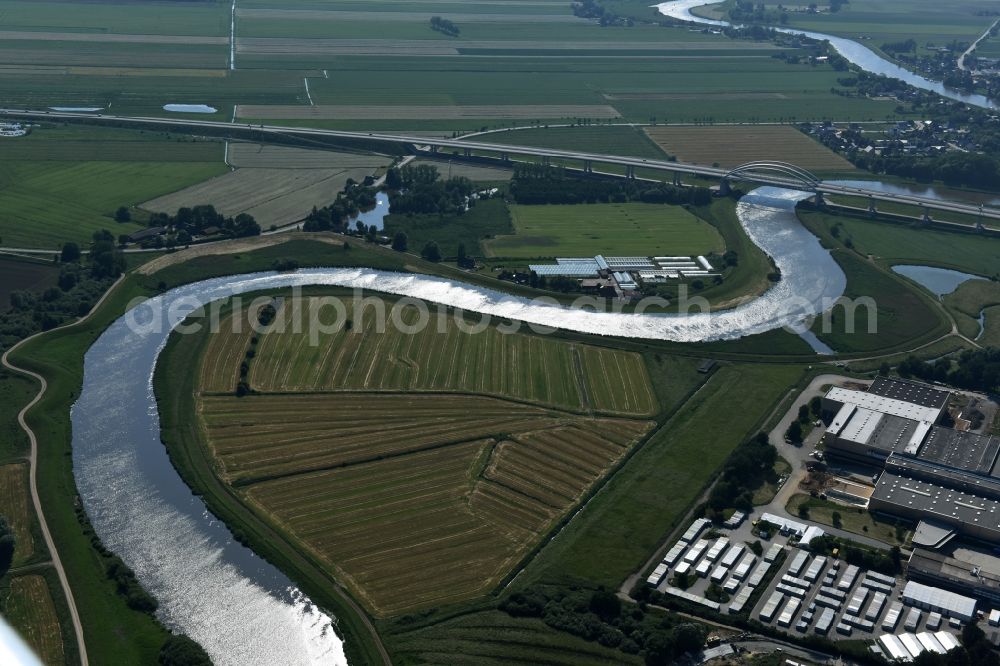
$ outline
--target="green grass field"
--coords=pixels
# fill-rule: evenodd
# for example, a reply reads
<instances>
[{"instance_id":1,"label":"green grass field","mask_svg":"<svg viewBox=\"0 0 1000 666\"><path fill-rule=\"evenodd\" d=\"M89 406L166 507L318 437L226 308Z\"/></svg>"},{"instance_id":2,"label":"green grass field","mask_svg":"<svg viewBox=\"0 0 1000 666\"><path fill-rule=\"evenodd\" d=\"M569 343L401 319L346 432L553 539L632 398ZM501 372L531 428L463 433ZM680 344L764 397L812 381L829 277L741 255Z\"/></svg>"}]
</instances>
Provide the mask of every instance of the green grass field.
<instances>
[{"instance_id":1,"label":"green grass field","mask_svg":"<svg viewBox=\"0 0 1000 666\"><path fill-rule=\"evenodd\" d=\"M499 236L484 243L490 256L516 258L593 256L597 254L612 256L676 256L705 254L724 251L723 240L715 229L682 207L640 203L612 204L512 206L511 212L515 233L511 236Z\"/></svg>"},{"instance_id":2,"label":"green grass field","mask_svg":"<svg viewBox=\"0 0 1000 666\"><path fill-rule=\"evenodd\" d=\"M807 224L815 223L828 229L838 223L842 226L841 239L850 238L858 252L872 255L883 264L895 264L914 263L955 269L990 277L1000 274L1000 238L982 236L969 233L954 233L877 221L872 221L842 215L837 216L811 211L804 211L799 214Z\"/></svg>"},{"instance_id":3,"label":"green grass field","mask_svg":"<svg viewBox=\"0 0 1000 666\"><path fill-rule=\"evenodd\" d=\"M185 187L225 172L222 143L199 141L157 133L119 130L97 130L90 137L84 129L42 126L25 138L9 139L10 159L0 164L0 235L4 247L57 248L69 240L85 246L95 230L107 229L116 235L129 233L142 227L135 223L118 223L113 218L114 211L121 205L130 206Z\"/></svg>"},{"instance_id":4,"label":"green grass field","mask_svg":"<svg viewBox=\"0 0 1000 666\"><path fill-rule=\"evenodd\" d=\"M384 218L384 232L389 238L400 232L407 233L408 249L412 252L420 252L426 243L433 241L437 243L442 254L446 258L456 257L459 244L464 244L469 255L477 255L482 240L494 235L508 233L512 230L510 215L507 205L500 199L490 199L479 202L464 214L444 217L437 215L414 215L390 214Z\"/></svg>"},{"instance_id":5,"label":"green grass field","mask_svg":"<svg viewBox=\"0 0 1000 666\"><path fill-rule=\"evenodd\" d=\"M955 291L942 297L942 301L955 320L960 332L970 339L976 339L980 334L980 312L986 311L985 325L982 332L982 344L995 344L998 322L996 318L1000 304L1000 284L991 281L979 280L971 280L960 284Z\"/></svg>"},{"instance_id":6,"label":"green grass field","mask_svg":"<svg viewBox=\"0 0 1000 666\"><path fill-rule=\"evenodd\" d=\"M514 618L500 611L489 610L461 615L434 625L390 634L387 638L393 653L403 663L458 663L463 661L489 666L506 666L513 663L542 663L554 666L605 666L643 663L640 658L622 653L550 628L540 620L532 618Z\"/></svg>"},{"instance_id":7,"label":"green grass field","mask_svg":"<svg viewBox=\"0 0 1000 666\"><path fill-rule=\"evenodd\" d=\"M816 319L811 330L824 342L838 352L867 352L900 348L912 348L948 333L951 326L931 298L889 271L859 257L855 253L844 250L835 250L832 254L847 276L847 285L844 296L858 306L853 308L853 321L849 309L840 306ZM858 299L871 299L866 302Z\"/></svg>"},{"instance_id":8,"label":"green grass field","mask_svg":"<svg viewBox=\"0 0 1000 666\"><path fill-rule=\"evenodd\" d=\"M559 149L570 149L588 152L656 159L664 159L666 155L642 130L636 127L615 125L605 126L596 125L592 126L526 128L488 133L483 135L471 137L467 140L477 140L487 143L528 146Z\"/></svg>"}]
</instances>

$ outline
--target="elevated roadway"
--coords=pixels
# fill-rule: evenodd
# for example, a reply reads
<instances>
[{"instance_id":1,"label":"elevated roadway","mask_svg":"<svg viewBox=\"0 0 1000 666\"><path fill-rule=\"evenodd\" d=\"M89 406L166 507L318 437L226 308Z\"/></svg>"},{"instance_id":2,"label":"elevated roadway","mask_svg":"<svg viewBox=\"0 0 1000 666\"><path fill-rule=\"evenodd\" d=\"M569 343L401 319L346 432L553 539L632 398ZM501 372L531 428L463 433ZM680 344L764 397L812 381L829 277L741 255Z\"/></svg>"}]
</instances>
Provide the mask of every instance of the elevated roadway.
<instances>
[{"instance_id":1,"label":"elevated roadway","mask_svg":"<svg viewBox=\"0 0 1000 666\"><path fill-rule=\"evenodd\" d=\"M794 175L797 168L785 171L752 170L741 167L732 170L673 161L590 153L572 150L501 144L465 139L434 138L382 132L361 132L314 128L234 123L186 118L137 117L100 114L0 108L0 118L15 119L71 121L139 128L175 128L179 131L196 132L200 131L229 138L266 141L268 137L290 137L304 139L338 139L402 145L418 153L456 153L463 156L493 154L503 161L511 161L513 155L540 158L544 164L553 160L578 163L583 171L592 172L594 164L617 165L625 168L626 177L634 177L636 168L661 171L672 174L673 183L679 183L680 176L687 175L719 180L725 188L730 181L743 180L759 184L814 192L821 197L837 195L867 198L873 208L878 201L913 205L924 209L926 220L931 210L965 214L991 220L1000 220L1000 210L967 203L929 198L916 195L888 193L868 188L831 184ZM978 225L951 224L959 227L974 228Z\"/></svg>"}]
</instances>

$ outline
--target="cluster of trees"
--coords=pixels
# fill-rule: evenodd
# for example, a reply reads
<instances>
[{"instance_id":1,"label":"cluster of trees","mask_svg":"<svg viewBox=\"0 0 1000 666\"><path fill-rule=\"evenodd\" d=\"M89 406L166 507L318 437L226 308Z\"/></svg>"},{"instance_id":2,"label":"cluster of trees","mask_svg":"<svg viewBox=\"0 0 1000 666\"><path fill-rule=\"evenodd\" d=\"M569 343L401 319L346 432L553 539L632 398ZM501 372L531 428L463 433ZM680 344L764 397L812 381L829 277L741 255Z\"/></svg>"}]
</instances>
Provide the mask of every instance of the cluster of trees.
<instances>
[{"instance_id":1,"label":"cluster of trees","mask_svg":"<svg viewBox=\"0 0 1000 666\"><path fill-rule=\"evenodd\" d=\"M770 9L762 2L753 2L753 0L736 0L727 12L731 21L758 23L779 24L785 25L788 21L787 12L780 5L776 8Z\"/></svg>"},{"instance_id":2,"label":"cluster of trees","mask_svg":"<svg viewBox=\"0 0 1000 666\"><path fill-rule=\"evenodd\" d=\"M560 167L526 164L516 166L510 189L511 195L518 204L565 204L622 202L635 201L651 203L706 205L712 201L711 191L706 188L694 187L678 187L661 183L652 183L640 181L606 180L573 177Z\"/></svg>"},{"instance_id":3,"label":"cluster of trees","mask_svg":"<svg viewBox=\"0 0 1000 666\"><path fill-rule=\"evenodd\" d=\"M456 37L460 34L460 30L454 22L439 16L432 16L430 20L430 27L434 30L440 32L449 36Z\"/></svg>"},{"instance_id":4,"label":"cluster of trees","mask_svg":"<svg viewBox=\"0 0 1000 666\"><path fill-rule=\"evenodd\" d=\"M778 456L777 451L769 442L766 433L762 432L740 445L729 457L724 466L718 482L713 488L708 500L708 510L713 513L713 518L717 518L725 508L732 507L746 511L752 510L752 499L753 491L767 481L773 481L775 473L773 468Z\"/></svg>"},{"instance_id":5,"label":"cluster of trees","mask_svg":"<svg viewBox=\"0 0 1000 666\"><path fill-rule=\"evenodd\" d=\"M916 51L917 45L916 41L910 37L908 40L898 42L884 43L880 46L881 50L891 55L902 53L912 53Z\"/></svg>"},{"instance_id":6,"label":"cluster of trees","mask_svg":"<svg viewBox=\"0 0 1000 666\"><path fill-rule=\"evenodd\" d=\"M676 663L679 658L702 648L706 636L704 627L698 624L686 622L677 616L661 616L646 612L641 606L623 607L622 602L613 592L601 589L595 591L536 588L510 595L500 603L500 608L514 617L538 617L551 627L626 653L642 655L647 665L654 666Z\"/></svg>"},{"instance_id":7,"label":"cluster of trees","mask_svg":"<svg viewBox=\"0 0 1000 666\"><path fill-rule=\"evenodd\" d=\"M972 152L950 151L935 157L922 157L916 158L904 155L878 155L859 153L850 159L857 166L876 173L884 173L913 179L923 182L940 180L949 185L985 188L993 188L1000 187L1000 163L994 156Z\"/></svg>"},{"instance_id":8,"label":"cluster of trees","mask_svg":"<svg viewBox=\"0 0 1000 666\"><path fill-rule=\"evenodd\" d=\"M931 363L925 362L911 355L899 364L897 371L903 378L915 377L927 381L938 381L961 388L981 391L996 392L1000 391L1000 348L986 348L964 351L952 362L946 359Z\"/></svg>"},{"instance_id":9,"label":"cluster of trees","mask_svg":"<svg viewBox=\"0 0 1000 666\"><path fill-rule=\"evenodd\" d=\"M872 548L866 548L854 542L827 535L813 539L809 545L810 550L817 554L831 555L834 549L839 549L838 557L848 563L862 568L876 571L889 575L894 575L900 573L902 566L902 559L901 552L898 546L894 546L888 551Z\"/></svg>"},{"instance_id":10,"label":"cluster of trees","mask_svg":"<svg viewBox=\"0 0 1000 666\"><path fill-rule=\"evenodd\" d=\"M212 666L211 658L197 642L184 635L172 635L167 638L158 655L158 666Z\"/></svg>"},{"instance_id":11,"label":"cluster of trees","mask_svg":"<svg viewBox=\"0 0 1000 666\"><path fill-rule=\"evenodd\" d=\"M5 517L0 516L0 579L4 576L9 569L12 563L16 544L16 538Z\"/></svg>"},{"instance_id":12,"label":"cluster of trees","mask_svg":"<svg viewBox=\"0 0 1000 666\"><path fill-rule=\"evenodd\" d=\"M314 207L304 220L303 229L308 232L329 231L342 232L347 231L349 220L364 210L370 210L376 206L376 190L349 180L344 191L338 194L334 202L327 206L318 209Z\"/></svg>"},{"instance_id":13,"label":"cluster of trees","mask_svg":"<svg viewBox=\"0 0 1000 666\"><path fill-rule=\"evenodd\" d=\"M107 230L94 233L89 253L85 260L79 247L74 243L66 243L58 260L61 264L58 285L42 291L16 290L10 294L10 309L0 313L0 351L16 342L37 332L52 329L70 320L86 314L125 267L124 257Z\"/></svg>"},{"instance_id":14,"label":"cluster of trees","mask_svg":"<svg viewBox=\"0 0 1000 666\"><path fill-rule=\"evenodd\" d=\"M578 0L571 4L573 14L578 17L584 18L597 19L600 26L608 26L617 25L632 26L634 23L633 19L628 17L621 17L608 10L595 0Z\"/></svg>"},{"instance_id":15,"label":"cluster of trees","mask_svg":"<svg viewBox=\"0 0 1000 666\"><path fill-rule=\"evenodd\" d=\"M473 182L464 177L456 177L441 181L438 169L432 165L422 164L414 166L408 165L401 168L391 168L386 176L386 188L395 191L390 204L390 213L411 215L418 214L462 215L473 202L470 198L474 190Z\"/></svg>"},{"instance_id":16,"label":"cluster of trees","mask_svg":"<svg viewBox=\"0 0 1000 666\"><path fill-rule=\"evenodd\" d=\"M810 401L808 405L801 405L797 413L797 417L790 425L786 432L786 437L794 444L798 445L802 443L804 434L804 426L817 419L820 418L822 407L820 399L817 397Z\"/></svg>"},{"instance_id":17,"label":"cluster of trees","mask_svg":"<svg viewBox=\"0 0 1000 666\"><path fill-rule=\"evenodd\" d=\"M157 247L170 247L189 244L195 235L220 235L232 238L238 238L259 235L261 231L260 226L250 214L242 213L234 217L227 217L218 212L212 205L206 204L192 207L181 207L174 216L164 213L152 213L148 223L148 227L164 227L167 231L164 238L159 236L150 239L142 245Z\"/></svg>"}]
</instances>

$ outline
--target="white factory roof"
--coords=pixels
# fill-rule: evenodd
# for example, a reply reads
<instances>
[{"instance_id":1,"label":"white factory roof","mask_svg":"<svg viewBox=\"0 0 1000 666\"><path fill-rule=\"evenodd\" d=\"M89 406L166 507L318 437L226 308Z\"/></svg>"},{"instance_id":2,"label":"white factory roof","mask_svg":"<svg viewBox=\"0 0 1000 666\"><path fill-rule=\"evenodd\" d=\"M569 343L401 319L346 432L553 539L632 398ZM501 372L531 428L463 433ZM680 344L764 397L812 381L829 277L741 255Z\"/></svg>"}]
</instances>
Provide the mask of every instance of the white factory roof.
<instances>
[{"instance_id":1,"label":"white factory roof","mask_svg":"<svg viewBox=\"0 0 1000 666\"><path fill-rule=\"evenodd\" d=\"M907 454L916 456L927 435L933 427L933 423L928 421L924 421L917 424L915 431L913 435L903 451Z\"/></svg>"},{"instance_id":2,"label":"white factory roof","mask_svg":"<svg viewBox=\"0 0 1000 666\"><path fill-rule=\"evenodd\" d=\"M921 584L914 581L908 581L901 596L905 602L921 605L937 610L945 611L948 616L967 621L975 616L976 601L971 598L942 589Z\"/></svg>"},{"instance_id":3,"label":"white factory roof","mask_svg":"<svg viewBox=\"0 0 1000 666\"><path fill-rule=\"evenodd\" d=\"M844 403L834 417L827 429L826 433L837 436L848 422L858 408L854 404L848 403Z\"/></svg>"},{"instance_id":4,"label":"white factory roof","mask_svg":"<svg viewBox=\"0 0 1000 666\"><path fill-rule=\"evenodd\" d=\"M863 407L858 407L854 412L852 417L840 433L839 437L844 440L857 443L864 444L868 442L883 418L883 413L874 411Z\"/></svg>"},{"instance_id":5,"label":"white factory roof","mask_svg":"<svg viewBox=\"0 0 1000 666\"><path fill-rule=\"evenodd\" d=\"M793 532L800 536L806 532L808 526L802 523L775 515L770 513L762 513L761 520L778 526L779 528Z\"/></svg>"},{"instance_id":6,"label":"white factory roof","mask_svg":"<svg viewBox=\"0 0 1000 666\"><path fill-rule=\"evenodd\" d=\"M926 407L917 404L860 391L834 387L828 393L826 397L830 400L892 415L913 420L935 422L938 418L941 412L940 408Z\"/></svg>"}]
</instances>

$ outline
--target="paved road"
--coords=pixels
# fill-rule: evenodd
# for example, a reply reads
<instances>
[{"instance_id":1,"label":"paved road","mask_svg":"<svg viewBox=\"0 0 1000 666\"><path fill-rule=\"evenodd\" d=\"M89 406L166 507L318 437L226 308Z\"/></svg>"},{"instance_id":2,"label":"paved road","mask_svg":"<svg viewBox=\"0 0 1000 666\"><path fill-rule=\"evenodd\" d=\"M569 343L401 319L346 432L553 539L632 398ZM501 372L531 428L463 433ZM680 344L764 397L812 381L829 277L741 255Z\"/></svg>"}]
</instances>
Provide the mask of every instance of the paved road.
<instances>
[{"instance_id":1,"label":"paved road","mask_svg":"<svg viewBox=\"0 0 1000 666\"><path fill-rule=\"evenodd\" d=\"M15 365L9 360L9 355L16 349L45 332L40 332L21 341L6 351L0 359L3 365L12 371L32 377L40 383L38 394L18 413L18 423L28 436L30 442L29 465L29 485L32 502L46 546L50 553L52 564L56 571L68 607L82 666L89 665L82 625L71 587L60 557L48 526L38 493L37 484L37 457L38 443L36 435L27 423L26 414L41 400L47 389L47 381L42 375ZM123 275L110 287L85 316L60 328L74 327L86 321L115 289L124 277Z\"/></svg>"},{"instance_id":2,"label":"paved road","mask_svg":"<svg viewBox=\"0 0 1000 666\"><path fill-rule=\"evenodd\" d=\"M0 116L46 120L60 119L69 121L85 119L89 122L139 127L171 126L191 130L210 130L223 132L227 135L248 134L259 140L265 135L302 137L337 138L403 144L427 151L445 149L468 152L484 150L507 156L512 154L554 159L578 161L589 169L592 162L624 166L630 170L638 167L674 173L722 179L730 173L727 169L653 159L645 159L558 149L496 144L465 139L432 138L400 134L355 132L325 129L251 124L246 125L217 121L147 117L137 117L1 108ZM893 194L856 187L820 183L806 187L827 195L836 194L869 197L876 200L906 203L931 209L962 213L1000 220L1000 209L985 208L965 203L938 200L907 194ZM803 181L788 174L757 174L751 178L756 183L803 190Z\"/></svg>"}]
</instances>

